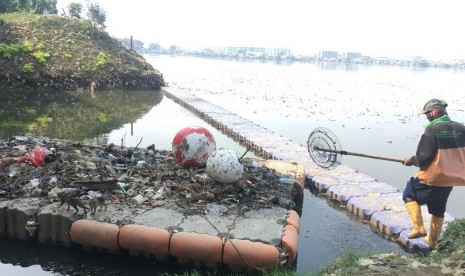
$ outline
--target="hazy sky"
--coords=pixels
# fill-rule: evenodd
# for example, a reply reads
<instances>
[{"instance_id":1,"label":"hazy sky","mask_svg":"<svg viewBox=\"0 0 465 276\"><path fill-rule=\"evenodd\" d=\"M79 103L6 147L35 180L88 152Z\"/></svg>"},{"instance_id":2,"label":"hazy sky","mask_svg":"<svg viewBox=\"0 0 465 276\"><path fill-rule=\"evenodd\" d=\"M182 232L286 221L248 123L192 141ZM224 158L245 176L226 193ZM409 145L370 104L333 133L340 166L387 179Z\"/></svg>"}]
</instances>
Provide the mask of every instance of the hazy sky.
<instances>
[{"instance_id":1,"label":"hazy sky","mask_svg":"<svg viewBox=\"0 0 465 276\"><path fill-rule=\"evenodd\" d=\"M285 0L236 0L232 1L214 0L95 0L107 13L107 31L117 38L130 37L143 41L146 48L149 43L158 43L164 48L174 45L189 49L229 46L249 46L275 48L291 48L296 53L313 54L321 50L347 51L360 52L365 55L403 58L414 55L437 60L465 59L465 17L463 13L463 0ZM87 0L58 0L58 9L65 8L71 2L81 2L85 9Z\"/></svg>"}]
</instances>

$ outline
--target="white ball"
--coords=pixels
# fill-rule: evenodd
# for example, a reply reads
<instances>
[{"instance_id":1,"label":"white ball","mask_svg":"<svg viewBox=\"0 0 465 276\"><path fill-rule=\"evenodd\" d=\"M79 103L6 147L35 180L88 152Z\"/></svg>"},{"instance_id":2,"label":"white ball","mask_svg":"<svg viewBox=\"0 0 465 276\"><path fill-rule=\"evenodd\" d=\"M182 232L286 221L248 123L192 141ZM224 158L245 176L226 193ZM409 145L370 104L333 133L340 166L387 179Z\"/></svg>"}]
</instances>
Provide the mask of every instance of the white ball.
<instances>
[{"instance_id":1,"label":"white ball","mask_svg":"<svg viewBox=\"0 0 465 276\"><path fill-rule=\"evenodd\" d=\"M242 177L243 171L243 165L241 164L237 155L233 150L221 148L212 152L208 158L206 164L206 171L208 176L221 183L229 184L238 181Z\"/></svg>"}]
</instances>

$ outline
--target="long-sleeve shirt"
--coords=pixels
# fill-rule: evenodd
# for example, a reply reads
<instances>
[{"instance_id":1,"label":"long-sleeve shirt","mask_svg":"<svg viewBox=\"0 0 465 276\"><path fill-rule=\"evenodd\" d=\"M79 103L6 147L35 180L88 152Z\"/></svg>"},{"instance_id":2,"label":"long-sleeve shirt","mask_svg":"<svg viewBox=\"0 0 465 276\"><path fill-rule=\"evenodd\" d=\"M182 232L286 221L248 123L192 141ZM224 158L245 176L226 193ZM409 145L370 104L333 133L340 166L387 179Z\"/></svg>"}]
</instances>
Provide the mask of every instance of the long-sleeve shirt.
<instances>
[{"instance_id":1,"label":"long-sleeve shirt","mask_svg":"<svg viewBox=\"0 0 465 276\"><path fill-rule=\"evenodd\" d=\"M410 163L420 168L415 177L419 179L421 183L434 186L465 186L465 125L451 120L448 115L444 115L427 125L418 145L416 155L411 157Z\"/></svg>"}]
</instances>

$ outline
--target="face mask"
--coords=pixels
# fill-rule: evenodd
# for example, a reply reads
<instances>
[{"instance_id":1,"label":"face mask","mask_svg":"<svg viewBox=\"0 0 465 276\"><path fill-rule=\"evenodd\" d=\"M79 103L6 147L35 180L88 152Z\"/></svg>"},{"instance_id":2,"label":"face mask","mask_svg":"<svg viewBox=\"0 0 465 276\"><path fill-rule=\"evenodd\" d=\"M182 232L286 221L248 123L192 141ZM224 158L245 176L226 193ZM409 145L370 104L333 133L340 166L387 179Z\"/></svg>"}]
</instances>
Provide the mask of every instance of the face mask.
<instances>
[{"instance_id":1,"label":"face mask","mask_svg":"<svg viewBox=\"0 0 465 276\"><path fill-rule=\"evenodd\" d=\"M426 114L427 118L430 122L444 115L445 113L445 111L443 110L433 110L427 113Z\"/></svg>"}]
</instances>

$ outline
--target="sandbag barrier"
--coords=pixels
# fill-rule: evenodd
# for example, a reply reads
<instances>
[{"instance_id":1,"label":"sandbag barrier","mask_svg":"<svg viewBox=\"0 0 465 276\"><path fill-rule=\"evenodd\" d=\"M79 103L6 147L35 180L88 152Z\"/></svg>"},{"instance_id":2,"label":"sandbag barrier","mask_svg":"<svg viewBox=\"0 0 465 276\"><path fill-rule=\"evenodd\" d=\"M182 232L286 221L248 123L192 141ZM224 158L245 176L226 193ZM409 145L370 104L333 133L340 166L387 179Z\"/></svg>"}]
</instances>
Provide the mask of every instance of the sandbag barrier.
<instances>
[{"instance_id":1,"label":"sandbag barrier","mask_svg":"<svg viewBox=\"0 0 465 276\"><path fill-rule=\"evenodd\" d=\"M309 156L306 146L300 145L282 136L241 117L189 94L189 91L167 88L161 88L164 94L201 117L233 138L237 139L243 144L251 148L258 156L271 159L287 161L292 161L303 167L310 186L317 192L342 206L349 213L359 218L363 222L369 225L375 231L395 241L410 250L426 250L427 246L422 238L409 240L406 235L412 228L409 218L401 198L402 196L398 189L386 183L379 182L371 176L350 167L342 165L327 169L318 167ZM447 224L456 219L446 212L443 230L447 229ZM424 209L425 223L429 223L429 214Z\"/></svg>"}]
</instances>

